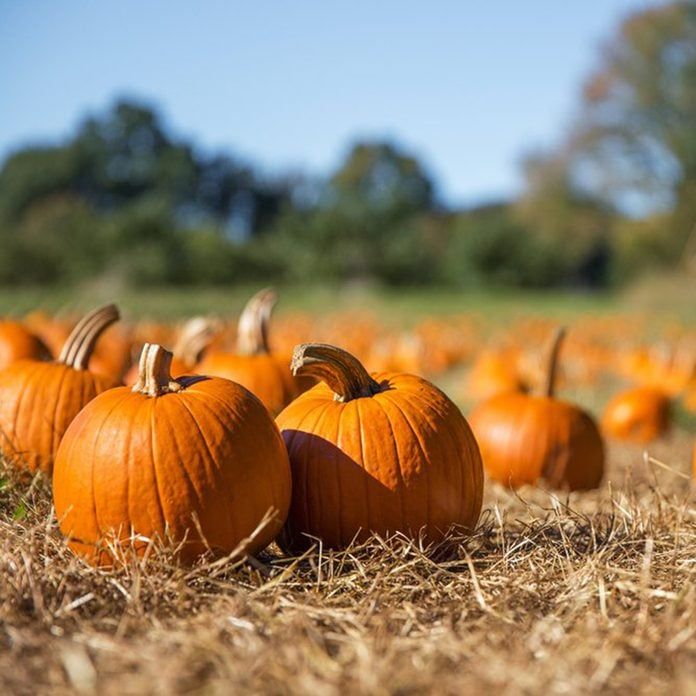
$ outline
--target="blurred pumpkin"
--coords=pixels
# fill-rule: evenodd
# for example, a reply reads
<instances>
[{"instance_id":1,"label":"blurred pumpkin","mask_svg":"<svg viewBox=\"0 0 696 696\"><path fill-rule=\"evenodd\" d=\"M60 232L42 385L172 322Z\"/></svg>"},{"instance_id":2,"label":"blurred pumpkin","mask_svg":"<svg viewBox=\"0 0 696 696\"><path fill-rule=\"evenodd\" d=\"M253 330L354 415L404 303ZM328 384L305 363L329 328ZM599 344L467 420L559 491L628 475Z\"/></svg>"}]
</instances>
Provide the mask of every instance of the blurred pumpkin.
<instances>
[{"instance_id":1,"label":"blurred pumpkin","mask_svg":"<svg viewBox=\"0 0 696 696\"><path fill-rule=\"evenodd\" d=\"M562 329L555 334L550 353L545 395L539 396L511 393L497 395L478 406L470 415L470 422L481 450L484 466L490 478L506 485L517 487L524 484L536 484L542 479L548 487L574 490L596 488L602 479L604 468L604 448L602 438L592 417L578 406L555 398L555 385L560 348L566 331Z\"/></svg>"},{"instance_id":2,"label":"blurred pumpkin","mask_svg":"<svg viewBox=\"0 0 696 696\"><path fill-rule=\"evenodd\" d=\"M440 390L422 378L407 374L387 373L369 374L358 360L344 350L326 344L304 344L297 347L292 360L293 373L310 375L324 381L298 397L276 418L289 452L293 481L293 494L288 520L280 542L286 548L297 551L310 545L318 537L327 547L342 548L373 533L384 535L399 532L415 538L422 533L427 541L439 541L453 525L474 529L481 509L483 482L480 454L468 424L456 406Z\"/></svg>"},{"instance_id":3,"label":"blurred pumpkin","mask_svg":"<svg viewBox=\"0 0 696 696\"><path fill-rule=\"evenodd\" d=\"M54 503L61 529L73 550L94 565L113 565L120 556L118 548L122 543L142 554L152 538L172 545L182 563L191 563L208 550L219 556L238 549L250 555L266 547L281 529L290 503L291 483L287 452L273 419L258 399L241 386L224 379L195 376L174 380L170 375L171 354L160 346L146 344L141 355L138 383L133 387L121 387L104 392L84 409L67 430L57 454L53 480Z\"/></svg>"},{"instance_id":4,"label":"blurred pumpkin","mask_svg":"<svg viewBox=\"0 0 696 696\"><path fill-rule=\"evenodd\" d=\"M517 366L519 354L512 351L488 351L481 354L475 361L469 373L467 383L467 393L470 398L479 399L487 399L498 394L514 392L519 393L524 392L528 389L521 376Z\"/></svg>"},{"instance_id":5,"label":"blurred pumpkin","mask_svg":"<svg viewBox=\"0 0 696 696\"><path fill-rule=\"evenodd\" d=\"M21 323L10 319L0 320L0 369L4 368L19 360L27 359L34 360L48 360L51 356L50 351L41 339L34 334Z\"/></svg>"},{"instance_id":6,"label":"blurred pumpkin","mask_svg":"<svg viewBox=\"0 0 696 696\"><path fill-rule=\"evenodd\" d=\"M645 386L640 386L623 391L612 398L605 408L602 419L602 428L608 434L617 439L644 444L656 439L668 431L670 423L670 399L664 391L655 387Z\"/></svg>"},{"instance_id":7,"label":"blurred pumpkin","mask_svg":"<svg viewBox=\"0 0 696 696\"><path fill-rule=\"evenodd\" d=\"M238 383L247 388L259 398L272 414L276 415L299 394L300 389L289 368L289 360L271 352L268 340L270 317L277 300L277 294L271 289L264 289L253 296L244 309L239 319L237 335L237 349L234 353L211 350L204 356L197 369L202 373L226 378Z\"/></svg>"},{"instance_id":8,"label":"blurred pumpkin","mask_svg":"<svg viewBox=\"0 0 696 696\"><path fill-rule=\"evenodd\" d=\"M0 371L0 443L4 456L16 466L34 471L38 469L50 474L59 443L69 424L83 407L99 393L117 384L116 380L94 374L89 368L95 344L102 332L120 317L116 305L107 305L88 314L77 324L65 343L57 362L43 362L32 360L21 360Z\"/></svg>"}]
</instances>

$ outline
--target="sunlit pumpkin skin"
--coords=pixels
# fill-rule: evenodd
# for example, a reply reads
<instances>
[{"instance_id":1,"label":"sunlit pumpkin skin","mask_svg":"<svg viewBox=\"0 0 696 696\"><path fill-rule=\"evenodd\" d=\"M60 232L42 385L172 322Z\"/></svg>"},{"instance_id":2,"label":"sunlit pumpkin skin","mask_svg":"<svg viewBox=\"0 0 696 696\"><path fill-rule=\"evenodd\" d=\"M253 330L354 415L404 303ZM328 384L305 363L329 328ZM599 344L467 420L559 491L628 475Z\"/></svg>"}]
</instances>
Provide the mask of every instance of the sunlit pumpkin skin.
<instances>
[{"instance_id":1,"label":"sunlit pumpkin skin","mask_svg":"<svg viewBox=\"0 0 696 696\"><path fill-rule=\"evenodd\" d=\"M485 469L491 479L513 488L528 484L536 485L540 483L554 489L583 490L598 487L603 477L605 455L602 437L592 417L576 405L555 398L554 393L558 356L564 332L560 331L553 342L546 395L540 396L510 393L497 395L477 407L470 415L469 420L479 445Z\"/></svg>"},{"instance_id":2,"label":"sunlit pumpkin skin","mask_svg":"<svg viewBox=\"0 0 696 696\"><path fill-rule=\"evenodd\" d=\"M226 378L238 383L247 388L260 399L272 414L276 415L300 393L300 387L290 371L288 361L270 351L268 340L268 326L272 310L277 300L274 290L267 289L259 292L251 299L240 316L237 341L237 351L233 353L218 351L211 351L203 358L197 368L202 373Z\"/></svg>"},{"instance_id":3,"label":"sunlit pumpkin skin","mask_svg":"<svg viewBox=\"0 0 696 696\"><path fill-rule=\"evenodd\" d=\"M654 387L642 386L623 391L612 398L605 408L601 421L603 430L611 436L617 439L643 444L649 443L663 435L668 431L670 423L670 399L666 393L660 389Z\"/></svg>"},{"instance_id":4,"label":"sunlit pumpkin skin","mask_svg":"<svg viewBox=\"0 0 696 696\"><path fill-rule=\"evenodd\" d=\"M170 354L158 345L146 345L142 356L139 382L132 388L121 387L105 392L91 402L69 426L57 454L53 479L54 504L61 528L73 550L94 565L113 565L116 560L108 544L132 545L141 554L151 538L178 547L179 560L189 565L209 549L216 555L232 553L240 544L246 553L254 554L272 542L284 523L290 502L291 482L287 453L275 422L259 400L241 386L224 379L196 376L172 380L169 370ZM257 530L268 513L266 524Z\"/></svg>"},{"instance_id":5,"label":"sunlit pumpkin skin","mask_svg":"<svg viewBox=\"0 0 696 696\"><path fill-rule=\"evenodd\" d=\"M480 515L483 487L481 458L471 430L458 408L435 386L423 379L409 374L377 373L370 376L355 358L341 349L321 344L304 344L296 348L292 371L325 380L297 398L276 418L288 449L293 477L293 495L288 521L280 542L290 551L300 551L320 539L326 547L343 548L374 533L384 535L400 532L413 538L422 534L426 541L438 541L454 526L472 530Z\"/></svg>"},{"instance_id":6,"label":"sunlit pumpkin skin","mask_svg":"<svg viewBox=\"0 0 696 696\"><path fill-rule=\"evenodd\" d=\"M47 360L51 357L49 349L42 341L19 322L7 319L0 321L0 369L4 368L19 360Z\"/></svg>"},{"instance_id":7,"label":"sunlit pumpkin skin","mask_svg":"<svg viewBox=\"0 0 696 696\"><path fill-rule=\"evenodd\" d=\"M109 305L86 315L69 337L58 360L50 362L24 360L14 363L0 372L0 447L5 458L18 467L50 474L60 440L72 420L89 401L102 392L119 384L115 380L95 374L88 368L94 344L102 332L120 317L115 306Z\"/></svg>"},{"instance_id":8,"label":"sunlit pumpkin skin","mask_svg":"<svg viewBox=\"0 0 696 696\"><path fill-rule=\"evenodd\" d=\"M596 488L601 482L604 466L604 446L596 424L590 415L572 404L553 398L520 394L501 394L485 402L471 413L469 420L478 442L487 474L492 479L515 488L525 484L536 484L542 481L550 488L576 490Z\"/></svg>"},{"instance_id":9,"label":"sunlit pumpkin skin","mask_svg":"<svg viewBox=\"0 0 696 696\"><path fill-rule=\"evenodd\" d=\"M270 354L251 355L247 356L228 353L214 353L204 357L197 368L199 372L225 378L240 384L257 396L272 414L277 414L298 395L299 389L290 372L289 363L281 360Z\"/></svg>"}]
</instances>

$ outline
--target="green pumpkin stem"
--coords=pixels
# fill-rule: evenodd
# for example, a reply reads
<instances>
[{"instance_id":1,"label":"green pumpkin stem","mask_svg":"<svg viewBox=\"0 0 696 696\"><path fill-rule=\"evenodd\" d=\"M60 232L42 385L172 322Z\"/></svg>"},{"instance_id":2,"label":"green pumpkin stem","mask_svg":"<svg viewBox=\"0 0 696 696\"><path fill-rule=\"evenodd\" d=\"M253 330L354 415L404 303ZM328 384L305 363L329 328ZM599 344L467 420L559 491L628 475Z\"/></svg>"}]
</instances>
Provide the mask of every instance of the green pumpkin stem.
<instances>
[{"instance_id":1,"label":"green pumpkin stem","mask_svg":"<svg viewBox=\"0 0 696 696\"><path fill-rule=\"evenodd\" d=\"M138 380L132 388L132 392L138 392L151 397L157 397L170 392L178 392L182 386L171 377L171 369L172 353L161 346L156 344L144 344L140 358Z\"/></svg>"},{"instance_id":2,"label":"green pumpkin stem","mask_svg":"<svg viewBox=\"0 0 696 696\"><path fill-rule=\"evenodd\" d=\"M323 381L334 391L337 400L345 402L362 397L369 397L380 391L380 386L369 374L359 360L345 350L328 344L312 343L307 343L296 346L293 353L291 369L294 376L311 376Z\"/></svg>"},{"instance_id":3,"label":"green pumpkin stem","mask_svg":"<svg viewBox=\"0 0 696 696\"><path fill-rule=\"evenodd\" d=\"M58 361L77 370L86 370L98 339L105 330L120 318L120 314L116 305L110 304L94 310L83 317L74 328L63 346Z\"/></svg>"},{"instance_id":4,"label":"green pumpkin stem","mask_svg":"<svg viewBox=\"0 0 696 696\"><path fill-rule=\"evenodd\" d=\"M241 355L251 355L266 354L270 352L268 338L270 318L274 307L277 302L277 293L271 288L265 288L254 295L248 302L239 318L237 336L237 353Z\"/></svg>"},{"instance_id":5,"label":"green pumpkin stem","mask_svg":"<svg viewBox=\"0 0 696 696\"><path fill-rule=\"evenodd\" d=\"M566 327L562 326L555 331L552 341L548 359L548 365L545 395L550 398L554 397L555 393L558 370L559 357L561 348L567 332Z\"/></svg>"}]
</instances>

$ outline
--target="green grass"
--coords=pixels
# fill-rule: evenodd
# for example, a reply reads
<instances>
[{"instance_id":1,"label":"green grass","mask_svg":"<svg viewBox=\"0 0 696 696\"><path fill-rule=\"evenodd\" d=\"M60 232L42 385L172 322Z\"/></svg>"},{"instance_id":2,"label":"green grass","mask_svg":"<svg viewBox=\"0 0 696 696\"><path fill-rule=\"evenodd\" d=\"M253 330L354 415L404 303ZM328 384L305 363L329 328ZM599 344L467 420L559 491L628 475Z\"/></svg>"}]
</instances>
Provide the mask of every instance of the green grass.
<instances>
[{"instance_id":1,"label":"green grass","mask_svg":"<svg viewBox=\"0 0 696 696\"><path fill-rule=\"evenodd\" d=\"M390 324L405 325L427 316L461 314L465 313L501 321L513 320L522 316L539 316L566 321L587 314L598 315L619 313L645 316L660 323L675 321L696 325L696 278L672 277L666 279L649 279L623 292L542 291L514 290L471 291L435 288L388 289L367 285L325 286L280 286L279 312L305 311L317 314L349 310L368 311L382 317ZM201 313L229 315L238 313L246 300L259 286L239 285L227 287L203 288L179 287L136 289L97 284L79 288L0 288L0 314L21 314L39 308L54 311L82 310L104 301L117 301L127 316L134 318L151 317L170 319Z\"/></svg>"}]
</instances>

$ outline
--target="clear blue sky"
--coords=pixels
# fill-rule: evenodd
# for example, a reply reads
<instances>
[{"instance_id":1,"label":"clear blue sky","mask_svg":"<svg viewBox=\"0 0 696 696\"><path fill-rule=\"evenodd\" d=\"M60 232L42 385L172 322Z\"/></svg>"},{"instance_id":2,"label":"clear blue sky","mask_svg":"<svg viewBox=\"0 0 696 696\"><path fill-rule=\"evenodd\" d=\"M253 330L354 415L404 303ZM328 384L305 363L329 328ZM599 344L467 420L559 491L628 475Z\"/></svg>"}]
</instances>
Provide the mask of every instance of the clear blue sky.
<instances>
[{"instance_id":1,"label":"clear blue sky","mask_svg":"<svg viewBox=\"0 0 696 696\"><path fill-rule=\"evenodd\" d=\"M337 2L333 0L244 2L217 0L0 0L0 158L22 144L57 140L67 135L85 113L102 109L117 95L144 97L161 109L169 126L206 149L224 148L255 161L269 173L298 168L321 175L337 164L352 139L363 137L393 137L424 160L448 202L468 203L510 194L520 187L519 158L526 151L555 142L571 119L581 79L596 63L599 43L626 12L646 5L642 0L490 0Z\"/></svg>"}]
</instances>

